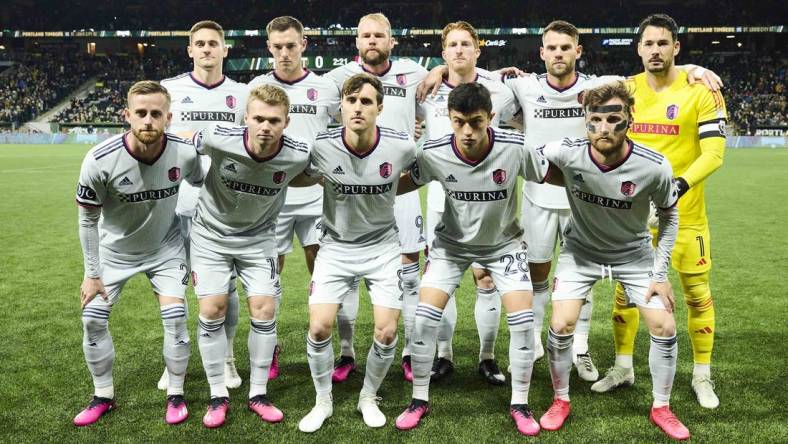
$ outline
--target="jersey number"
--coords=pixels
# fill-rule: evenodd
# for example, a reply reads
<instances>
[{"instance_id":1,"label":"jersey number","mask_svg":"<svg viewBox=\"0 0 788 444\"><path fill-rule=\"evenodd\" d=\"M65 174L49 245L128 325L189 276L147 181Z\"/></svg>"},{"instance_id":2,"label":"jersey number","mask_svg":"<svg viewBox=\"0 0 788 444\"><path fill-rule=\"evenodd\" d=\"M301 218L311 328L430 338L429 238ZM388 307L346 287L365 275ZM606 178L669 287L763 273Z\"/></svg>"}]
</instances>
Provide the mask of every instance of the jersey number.
<instances>
[{"instance_id":1,"label":"jersey number","mask_svg":"<svg viewBox=\"0 0 788 444\"><path fill-rule=\"evenodd\" d=\"M527 260L527 254L523 252L519 252L515 256L509 255L505 255L500 258L501 263L506 263L504 274L507 275L517 274L519 269L519 272L527 274L528 273ZM511 269L516 261L517 263L517 269Z\"/></svg>"}]
</instances>

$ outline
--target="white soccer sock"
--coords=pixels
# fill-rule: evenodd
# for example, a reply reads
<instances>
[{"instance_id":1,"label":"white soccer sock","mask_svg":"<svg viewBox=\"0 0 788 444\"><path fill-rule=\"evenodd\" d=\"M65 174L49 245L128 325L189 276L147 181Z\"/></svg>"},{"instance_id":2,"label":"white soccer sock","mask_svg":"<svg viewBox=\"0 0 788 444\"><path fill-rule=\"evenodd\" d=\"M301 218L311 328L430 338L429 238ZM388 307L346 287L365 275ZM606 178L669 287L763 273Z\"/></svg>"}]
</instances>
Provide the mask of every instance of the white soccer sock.
<instances>
[{"instance_id":1,"label":"white soccer sock","mask_svg":"<svg viewBox=\"0 0 788 444\"><path fill-rule=\"evenodd\" d=\"M159 307L164 330L163 345L163 354L169 377L169 382L166 395L183 395L183 388L190 355L190 343L187 325L185 304L169 304Z\"/></svg>"},{"instance_id":2,"label":"white soccer sock","mask_svg":"<svg viewBox=\"0 0 788 444\"><path fill-rule=\"evenodd\" d=\"M452 343L457 321L457 314L456 297L452 295L444 308L442 317L437 332L437 353L439 358L444 358L453 361L453 350Z\"/></svg>"},{"instance_id":3,"label":"white soccer sock","mask_svg":"<svg viewBox=\"0 0 788 444\"><path fill-rule=\"evenodd\" d=\"M710 377L711 372L710 369L710 364L702 364L694 363L693 370L693 376L696 377L702 377L700 376Z\"/></svg>"},{"instance_id":4,"label":"white soccer sock","mask_svg":"<svg viewBox=\"0 0 788 444\"><path fill-rule=\"evenodd\" d=\"M554 390L555 399L559 399L569 401L569 381L572 364L572 350L573 334L559 335L550 328L548 330L548 350L552 383Z\"/></svg>"},{"instance_id":5,"label":"white soccer sock","mask_svg":"<svg viewBox=\"0 0 788 444\"><path fill-rule=\"evenodd\" d=\"M495 344L498 333L500 323L501 303L501 298L499 293L495 287L489 289L477 287L477 296L475 306L475 319L478 333L480 340L480 346L479 361L490 359L494 359Z\"/></svg>"},{"instance_id":6,"label":"white soccer sock","mask_svg":"<svg viewBox=\"0 0 788 444\"><path fill-rule=\"evenodd\" d=\"M359 280L355 280L348 292L343 299L337 314L337 330L340 342L340 355L355 358L355 353L353 345L354 329L359 307Z\"/></svg>"},{"instance_id":7,"label":"white soccer sock","mask_svg":"<svg viewBox=\"0 0 788 444\"><path fill-rule=\"evenodd\" d=\"M618 353L615 357L615 366L621 367L626 369L633 368L633 355L618 355Z\"/></svg>"},{"instance_id":8,"label":"white soccer sock","mask_svg":"<svg viewBox=\"0 0 788 444\"><path fill-rule=\"evenodd\" d=\"M660 337L651 335L649 354L649 365L652 378L652 387L654 400L653 407L660 407L669 404L676 368L678 349L676 334L670 337Z\"/></svg>"},{"instance_id":9,"label":"white soccer sock","mask_svg":"<svg viewBox=\"0 0 788 444\"><path fill-rule=\"evenodd\" d=\"M366 368L362 391L372 395L376 394L392 363L396 353L397 339L396 336L391 344L381 344L378 340L373 338L373 343L368 353L366 364Z\"/></svg>"},{"instance_id":10,"label":"white soccer sock","mask_svg":"<svg viewBox=\"0 0 788 444\"><path fill-rule=\"evenodd\" d=\"M273 352L277 342L276 320L260 320L251 318L250 321L250 327L248 339L248 346L250 361L250 379L249 398L259 395L265 395L267 392L267 386L269 371L273 356Z\"/></svg>"},{"instance_id":11,"label":"white soccer sock","mask_svg":"<svg viewBox=\"0 0 788 444\"><path fill-rule=\"evenodd\" d=\"M537 347L542 344L542 330L547 304L550 298L550 290L548 280L537 282L532 282L534 295L533 300L534 324L534 332L535 346Z\"/></svg>"},{"instance_id":12,"label":"white soccer sock","mask_svg":"<svg viewBox=\"0 0 788 444\"><path fill-rule=\"evenodd\" d=\"M507 321L510 333L509 356L511 367L512 389L511 404L527 404L534 359L533 336L533 312L529 309L507 314Z\"/></svg>"},{"instance_id":13,"label":"white soccer sock","mask_svg":"<svg viewBox=\"0 0 788 444\"><path fill-rule=\"evenodd\" d=\"M414 333L411 346L412 353L413 391L412 398L427 401L429 400L429 392L430 374L435 350L436 338L436 333L442 317L443 311L437 307L424 303L419 303L416 310Z\"/></svg>"},{"instance_id":14,"label":"white soccer sock","mask_svg":"<svg viewBox=\"0 0 788 444\"><path fill-rule=\"evenodd\" d=\"M402 313L404 330L404 344L402 352L403 357L410 355L410 342L414 325L415 311L419 301L419 288L420 284L419 267L418 263L403 264L402 269L402 277L403 299Z\"/></svg>"},{"instance_id":15,"label":"white soccer sock","mask_svg":"<svg viewBox=\"0 0 788 444\"><path fill-rule=\"evenodd\" d=\"M588 344L590 329L591 318L593 310L593 291L589 291L583 304L580 313L576 326L574 334L573 351L574 356L581 354L587 354L589 349Z\"/></svg>"},{"instance_id":16,"label":"white soccer sock","mask_svg":"<svg viewBox=\"0 0 788 444\"><path fill-rule=\"evenodd\" d=\"M115 354L114 345L108 327L108 322L111 309L110 305L90 302L82 311L83 335L83 350L86 362L93 379L94 394L99 397L110 399L114 398L113 376L112 372Z\"/></svg>"},{"instance_id":17,"label":"white soccer sock","mask_svg":"<svg viewBox=\"0 0 788 444\"><path fill-rule=\"evenodd\" d=\"M229 360L234 359L234 339L236 335L239 318L240 305L238 292L236 286L236 276L234 272L230 282L229 294L225 319L224 329L227 342L225 353L225 359Z\"/></svg>"},{"instance_id":18,"label":"white soccer sock","mask_svg":"<svg viewBox=\"0 0 788 444\"><path fill-rule=\"evenodd\" d=\"M225 350L227 346L227 338L224 329L225 317L213 320L207 319L200 314L198 324L198 343L203 365L210 388L211 397L229 397L228 391L225 385L224 368Z\"/></svg>"},{"instance_id":19,"label":"white soccer sock","mask_svg":"<svg viewBox=\"0 0 788 444\"><path fill-rule=\"evenodd\" d=\"M333 370L334 353L331 342L331 336L323 341L318 341L314 340L307 334L307 356L311 374L317 395L318 399L331 399L332 383L331 377Z\"/></svg>"}]
</instances>

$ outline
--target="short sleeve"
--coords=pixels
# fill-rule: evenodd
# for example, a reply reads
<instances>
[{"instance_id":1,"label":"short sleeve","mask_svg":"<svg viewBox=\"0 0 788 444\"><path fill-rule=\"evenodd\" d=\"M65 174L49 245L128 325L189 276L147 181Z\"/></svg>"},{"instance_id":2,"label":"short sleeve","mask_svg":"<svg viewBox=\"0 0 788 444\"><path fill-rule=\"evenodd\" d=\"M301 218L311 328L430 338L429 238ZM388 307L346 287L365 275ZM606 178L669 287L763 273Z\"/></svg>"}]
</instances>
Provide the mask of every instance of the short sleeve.
<instances>
[{"instance_id":1,"label":"short sleeve","mask_svg":"<svg viewBox=\"0 0 788 444\"><path fill-rule=\"evenodd\" d=\"M428 183L433 180L431 170L429 166L428 160L423 150L420 149L415 151L415 157L410 169L411 176L414 183L420 186Z\"/></svg>"},{"instance_id":2,"label":"short sleeve","mask_svg":"<svg viewBox=\"0 0 788 444\"><path fill-rule=\"evenodd\" d=\"M657 207L662 209L674 207L679 199L678 190L673 179L672 167L666 158L661 165L659 170L660 174L654 191L651 196L651 199Z\"/></svg>"},{"instance_id":3,"label":"short sleeve","mask_svg":"<svg viewBox=\"0 0 788 444\"><path fill-rule=\"evenodd\" d=\"M79 205L87 207L102 207L107 194L106 185L106 181L102 176L101 172L91 151L84 159L81 167L76 194L76 201Z\"/></svg>"},{"instance_id":4,"label":"short sleeve","mask_svg":"<svg viewBox=\"0 0 788 444\"><path fill-rule=\"evenodd\" d=\"M531 147L523 145L520 149L522 150L521 169L521 176L528 181L537 182L543 182L547 175L550 164L545 157L542 149L545 147Z\"/></svg>"},{"instance_id":5,"label":"short sleeve","mask_svg":"<svg viewBox=\"0 0 788 444\"><path fill-rule=\"evenodd\" d=\"M210 136L214 133L215 125L212 125L194 134L192 141L195 147L197 153L203 155L209 155L211 150L211 143L212 137Z\"/></svg>"}]
</instances>

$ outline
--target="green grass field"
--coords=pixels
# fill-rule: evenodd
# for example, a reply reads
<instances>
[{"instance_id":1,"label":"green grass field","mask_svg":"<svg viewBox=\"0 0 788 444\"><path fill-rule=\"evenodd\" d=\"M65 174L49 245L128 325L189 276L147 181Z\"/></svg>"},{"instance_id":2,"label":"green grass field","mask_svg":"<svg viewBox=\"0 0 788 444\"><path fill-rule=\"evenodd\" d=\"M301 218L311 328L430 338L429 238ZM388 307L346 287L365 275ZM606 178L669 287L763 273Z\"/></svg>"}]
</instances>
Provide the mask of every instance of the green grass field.
<instances>
[{"instance_id":1,"label":"green grass field","mask_svg":"<svg viewBox=\"0 0 788 444\"><path fill-rule=\"evenodd\" d=\"M390 420L384 429L367 429L355 409L362 373L334 388L335 414L313 437L298 432L297 422L313 405L314 393L305 354L308 274L300 252L289 256L283 275L284 299L277 330L284 347L282 377L269 383L269 395L286 414L283 424L268 425L246 410L249 365L246 350L247 310L243 308L235 347L244 385L232 393L229 421L222 429L207 431L201 424L208 392L195 337L196 316L191 316L192 354L186 388L192 417L184 424L170 428L163 421L165 395L154 388L164 366L161 356L161 320L149 285L141 275L130 281L112 315L111 326L117 352L114 374L118 409L90 428L76 429L70 420L89 400L93 388L82 354L78 288L82 278L82 258L77 234L74 190L82 158L88 146L0 146L0 252L0 286L6 327L0 345L0 442L206 442L210 441L339 442L513 442L520 439L508 415L509 388L487 386L476 373L478 342L473 319L474 288L468 275L457 295L460 315L455 342L455 375L432 388L433 412L419 429L408 433L397 432L392 423L410 398L410 385L403 381L397 359L381 389L382 409ZM715 267L712 282L718 320L713 372L722 406L714 412L698 408L690 387L692 363L683 303L678 310L680 354L671 407L691 430L694 442L788 442L788 397L782 383L786 378L786 315L788 235L783 224L788 218L788 188L783 184L788 165L788 149L728 150L725 166L708 181L707 197L712 229ZM651 399L647 335L642 325L636 352L636 385L612 394L598 395L572 374L573 414L559 433L542 432L539 439L549 442L658 442L667 440L647 419ZM613 350L610 320L612 287L606 282L596 286L596 303L590 345L600 372L613 363ZM553 399L548 365L544 358L535 365L529 403L539 417ZM369 304L362 293L362 308L357 327L356 350L362 364L370 345L372 328ZM503 322L497 348L499 365L507 367L508 333ZM195 299L189 291L190 313L197 313Z\"/></svg>"}]
</instances>

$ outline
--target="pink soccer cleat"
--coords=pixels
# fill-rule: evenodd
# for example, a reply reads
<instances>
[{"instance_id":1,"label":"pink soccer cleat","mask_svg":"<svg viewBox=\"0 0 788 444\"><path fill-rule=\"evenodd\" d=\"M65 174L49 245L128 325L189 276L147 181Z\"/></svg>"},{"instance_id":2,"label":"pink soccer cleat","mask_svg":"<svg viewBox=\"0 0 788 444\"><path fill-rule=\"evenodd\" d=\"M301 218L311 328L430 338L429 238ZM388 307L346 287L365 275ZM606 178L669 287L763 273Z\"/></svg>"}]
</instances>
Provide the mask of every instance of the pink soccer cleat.
<instances>
[{"instance_id":1,"label":"pink soccer cleat","mask_svg":"<svg viewBox=\"0 0 788 444\"><path fill-rule=\"evenodd\" d=\"M77 426L85 426L90 425L96 422L106 413L112 410L116 407L115 403L113 399L103 398L95 396L94 395L89 405L83 410L73 419L73 423Z\"/></svg>"},{"instance_id":2,"label":"pink soccer cleat","mask_svg":"<svg viewBox=\"0 0 788 444\"><path fill-rule=\"evenodd\" d=\"M271 364L269 368L269 374L268 379L271 380L277 379L280 373L279 362L278 356L281 352L281 348L277 345L275 347Z\"/></svg>"},{"instance_id":3,"label":"pink soccer cleat","mask_svg":"<svg viewBox=\"0 0 788 444\"><path fill-rule=\"evenodd\" d=\"M515 404L510 406L510 414L515 423L518 430L521 434L528 436L536 436L540 430L540 426L533 417L533 413L527 404Z\"/></svg>"},{"instance_id":4,"label":"pink soccer cleat","mask_svg":"<svg viewBox=\"0 0 788 444\"><path fill-rule=\"evenodd\" d=\"M216 428L222 426L225 422L227 413L229 409L229 398L225 397L217 397L211 399L206 413L203 418L203 423L206 428Z\"/></svg>"},{"instance_id":5,"label":"pink soccer cleat","mask_svg":"<svg viewBox=\"0 0 788 444\"><path fill-rule=\"evenodd\" d=\"M669 437L675 440L686 440L690 438L690 432L671 411L668 405L660 407L652 407L650 415L651 422L659 428Z\"/></svg>"},{"instance_id":6,"label":"pink soccer cleat","mask_svg":"<svg viewBox=\"0 0 788 444\"><path fill-rule=\"evenodd\" d=\"M542 429L550 431L556 431L560 429L569 415L571 410L570 403L569 401L555 399L550 407L540 419L539 423L540 423Z\"/></svg>"},{"instance_id":7,"label":"pink soccer cleat","mask_svg":"<svg viewBox=\"0 0 788 444\"><path fill-rule=\"evenodd\" d=\"M397 429L402 430L410 430L418 426L422 418L429 413L429 405L427 401L416 399L412 399L410 403L404 412L398 416L395 422Z\"/></svg>"},{"instance_id":8,"label":"pink soccer cleat","mask_svg":"<svg viewBox=\"0 0 788 444\"><path fill-rule=\"evenodd\" d=\"M408 355L403 357L401 366L403 371L403 376L406 381L411 382L413 381L413 375L411 363L411 357L412 356Z\"/></svg>"},{"instance_id":9,"label":"pink soccer cleat","mask_svg":"<svg viewBox=\"0 0 788 444\"><path fill-rule=\"evenodd\" d=\"M250 410L254 412L264 421L271 423L277 423L282 421L284 416L282 412L271 403L265 395L257 395L250 399L248 405Z\"/></svg>"},{"instance_id":10,"label":"pink soccer cleat","mask_svg":"<svg viewBox=\"0 0 788 444\"><path fill-rule=\"evenodd\" d=\"M180 424L187 419L189 415L184 397L181 395L172 395L167 397L167 406L165 416L166 423L170 425Z\"/></svg>"},{"instance_id":11,"label":"pink soccer cleat","mask_svg":"<svg viewBox=\"0 0 788 444\"><path fill-rule=\"evenodd\" d=\"M332 374L332 382L336 383L340 383L346 381L351 373L355 370L356 367L354 358L347 356L341 356L336 362L334 366L334 370Z\"/></svg>"}]
</instances>

